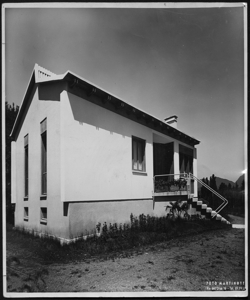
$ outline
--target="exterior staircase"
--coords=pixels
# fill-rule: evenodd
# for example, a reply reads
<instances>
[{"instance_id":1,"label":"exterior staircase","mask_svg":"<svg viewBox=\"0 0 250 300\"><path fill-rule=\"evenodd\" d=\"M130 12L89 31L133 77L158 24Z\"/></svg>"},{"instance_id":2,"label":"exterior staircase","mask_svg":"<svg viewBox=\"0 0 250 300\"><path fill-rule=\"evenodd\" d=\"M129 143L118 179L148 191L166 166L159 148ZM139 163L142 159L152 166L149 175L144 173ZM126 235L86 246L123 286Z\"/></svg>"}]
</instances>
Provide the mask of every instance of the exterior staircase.
<instances>
[{"instance_id":1,"label":"exterior staircase","mask_svg":"<svg viewBox=\"0 0 250 300\"><path fill-rule=\"evenodd\" d=\"M197 214L199 214L201 217L202 218L210 219L215 221L224 223L230 225L232 224L228 221L217 212L213 210L212 209L212 208L207 206L207 204L204 204L203 201L199 200L199 198L192 197L190 198L189 198L187 202L192 207L189 207L193 209L196 211L192 211L192 215Z\"/></svg>"},{"instance_id":2,"label":"exterior staircase","mask_svg":"<svg viewBox=\"0 0 250 300\"><path fill-rule=\"evenodd\" d=\"M192 216L198 214L201 218L212 219L210 220L221 222L228 225L232 224L218 213L225 208L229 201L221 195L204 182L196 177L191 173L182 173L180 174L163 174L154 176L154 184L153 199L155 199L155 196L164 197L169 197L171 196L175 198L174 201L177 199L181 200L180 197L183 197L189 205L188 214ZM195 181L204 187L221 200L223 202L214 210L208 206L208 202L206 200L202 201L196 196L198 191L194 192L194 183ZM177 179L179 180L179 190L172 191L166 190L165 191L167 183L171 182ZM182 182L186 182L185 190L181 190ZM156 182L161 183L157 189ZM160 189L163 185L163 190ZM161 179L157 181L156 178ZM169 199L165 201L170 201Z\"/></svg>"}]
</instances>

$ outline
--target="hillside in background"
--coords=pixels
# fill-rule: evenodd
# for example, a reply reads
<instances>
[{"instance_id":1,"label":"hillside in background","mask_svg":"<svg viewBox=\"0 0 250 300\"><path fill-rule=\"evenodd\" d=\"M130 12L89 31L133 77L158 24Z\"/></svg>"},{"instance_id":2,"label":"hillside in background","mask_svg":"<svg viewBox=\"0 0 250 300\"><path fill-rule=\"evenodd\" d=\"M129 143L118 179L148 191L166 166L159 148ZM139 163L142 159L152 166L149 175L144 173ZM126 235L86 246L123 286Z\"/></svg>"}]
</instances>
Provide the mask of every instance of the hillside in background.
<instances>
[{"instance_id":1,"label":"hillside in background","mask_svg":"<svg viewBox=\"0 0 250 300\"><path fill-rule=\"evenodd\" d=\"M225 179L224 178L216 177L216 181L217 189L219 189L221 183L223 183L227 185L228 187L229 183L230 183L233 188L235 186L235 182Z\"/></svg>"},{"instance_id":2,"label":"hillside in background","mask_svg":"<svg viewBox=\"0 0 250 300\"><path fill-rule=\"evenodd\" d=\"M245 177L243 173L238 179L235 184L237 183L239 187L242 185L242 181L245 180Z\"/></svg>"},{"instance_id":3,"label":"hillside in background","mask_svg":"<svg viewBox=\"0 0 250 300\"><path fill-rule=\"evenodd\" d=\"M244 174L243 174L236 180L238 181L234 182L230 180L214 176L216 177L216 181L217 189L219 189L221 183L223 183L227 185L228 186L229 182L233 188L234 186L235 188L236 182L238 185L238 187L241 187L242 182L244 179ZM199 182L198 184L198 190L202 189L201 188L201 184ZM201 178L200 180L202 180ZM208 178L209 180L209 177Z\"/></svg>"}]
</instances>

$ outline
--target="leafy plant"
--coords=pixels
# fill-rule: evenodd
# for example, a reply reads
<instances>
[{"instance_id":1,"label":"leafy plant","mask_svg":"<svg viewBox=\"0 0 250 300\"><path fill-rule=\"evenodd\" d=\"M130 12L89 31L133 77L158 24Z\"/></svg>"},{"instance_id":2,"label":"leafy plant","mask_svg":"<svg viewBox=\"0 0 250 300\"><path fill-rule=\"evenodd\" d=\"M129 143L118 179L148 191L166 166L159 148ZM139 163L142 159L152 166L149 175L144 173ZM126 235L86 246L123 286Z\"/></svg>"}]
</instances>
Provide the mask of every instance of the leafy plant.
<instances>
[{"instance_id":1,"label":"leafy plant","mask_svg":"<svg viewBox=\"0 0 250 300\"><path fill-rule=\"evenodd\" d=\"M187 180L184 178L175 179L169 180L169 178L165 179L160 178L156 178L155 183L155 190L156 192L171 191L171 187L178 187L179 190L185 190L187 184Z\"/></svg>"},{"instance_id":2,"label":"leafy plant","mask_svg":"<svg viewBox=\"0 0 250 300\"><path fill-rule=\"evenodd\" d=\"M103 235L107 234L108 230L107 224L105 221L102 228L102 234L105 234Z\"/></svg>"},{"instance_id":3,"label":"leafy plant","mask_svg":"<svg viewBox=\"0 0 250 300\"><path fill-rule=\"evenodd\" d=\"M96 226L97 232L100 233L101 225L101 223L99 221L98 224Z\"/></svg>"},{"instance_id":4,"label":"leafy plant","mask_svg":"<svg viewBox=\"0 0 250 300\"><path fill-rule=\"evenodd\" d=\"M142 251L141 247L155 243L166 241L170 239L177 238L184 234L196 234L205 230L218 229L224 228L228 229L231 227L220 222L212 222L209 220L197 219L190 221L179 217L177 221L165 216L159 217L142 214L138 216L131 214L129 223L120 224L114 223L109 223L109 227L105 221L102 225L97 224L97 231L100 226L100 236L94 235L90 236L86 239L83 237L70 244L61 245L58 240L47 237L41 238L37 236L31 236L31 234L25 231L20 232L7 226L8 233L7 238L12 238L19 242L22 246L35 253L37 257L42 260L46 264L52 264L56 262L65 263L72 261L79 261L84 260L87 264L93 256L103 259L109 259L116 256L121 257L128 257L133 253ZM41 271L35 276L32 275L33 283L32 288L39 285L39 289L45 289L45 282L46 270ZM9 276L11 276L10 271L13 265L20 263L19 257L10 257L7 262Z\"/></svg>"},{"instance_id":5,"label":"leafy plant","mask_svg":"<svg viewBox=\"0 0 250 300\"><path fill-rule=\"evenodd\" d=\"M168 212L167 217L173 219L173 220L180 219L190 219L190 215L187 213L188 207L188 203L180 200L175 201L177 202L169 202L171 203L167 206L166 207L166 211L167 211L169 207L169 214Z\"/></svg>"}]
</instances>

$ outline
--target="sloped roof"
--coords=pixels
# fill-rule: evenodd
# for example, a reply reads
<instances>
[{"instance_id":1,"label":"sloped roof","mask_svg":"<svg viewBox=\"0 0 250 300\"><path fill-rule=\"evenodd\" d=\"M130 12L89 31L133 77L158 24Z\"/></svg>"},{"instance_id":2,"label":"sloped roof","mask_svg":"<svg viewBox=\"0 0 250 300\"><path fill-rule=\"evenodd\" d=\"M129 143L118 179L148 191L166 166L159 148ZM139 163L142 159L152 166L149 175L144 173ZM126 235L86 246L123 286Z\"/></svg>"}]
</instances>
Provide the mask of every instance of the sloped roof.
<instances>
[{"instance_id":1,"label":"sloped roof","mask_svg":"<svg viewBox=\"0 0 250 300\"><path fill-rule=\"evenodd\" d=\"M75 74L69 70L63 74L58 75L42 67L37 64L35 64L23 99L15 122L10 136L14 139L19 128L21 124L22 116L23 118L29 99L30 95L35 85L40 83L62 81L68 81L73 88L74 85L78 85L87 90L90 90L90 92L97 92L101 95L102 99L107 99L111 101L115 106L117 105L133 112L138 118L142 117L146 121L143 125L162 132L164 134L169 135L173 137L178 140L184 137L186 141L182 142L189 144L196 145L200 143L198 140L171 126L167 124L163 121L128 103L122 100L118 97L93 83ZM153 123L155 127L159 126L158 130L147 124Z\"/></svg>"}]
</instances>

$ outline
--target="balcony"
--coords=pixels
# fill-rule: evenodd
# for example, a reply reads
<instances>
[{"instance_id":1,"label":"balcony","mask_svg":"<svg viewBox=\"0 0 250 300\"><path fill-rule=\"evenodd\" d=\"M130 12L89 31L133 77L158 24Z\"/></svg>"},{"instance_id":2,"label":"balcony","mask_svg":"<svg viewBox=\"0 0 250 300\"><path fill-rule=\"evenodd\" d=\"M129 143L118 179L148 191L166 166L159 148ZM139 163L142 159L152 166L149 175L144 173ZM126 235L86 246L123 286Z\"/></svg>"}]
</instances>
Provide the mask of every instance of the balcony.
<instances>
[{"instance_id":1,"label":"balcony","mask_svg":"<svg viewBox=\"0 0 250 300\"><path fill-rule=\"evenodd\" d=\"M154 177L154 188L153 195L154 197L171 196L183 196L187 197L187 196L190 191L190 181L188 175L189 174L183 173L181 174L176 174L156 175Z\"/></svg>"}]
</instances>

